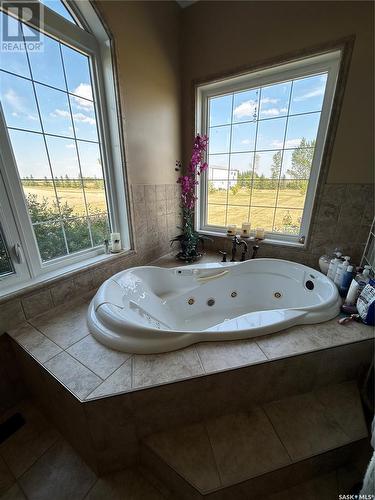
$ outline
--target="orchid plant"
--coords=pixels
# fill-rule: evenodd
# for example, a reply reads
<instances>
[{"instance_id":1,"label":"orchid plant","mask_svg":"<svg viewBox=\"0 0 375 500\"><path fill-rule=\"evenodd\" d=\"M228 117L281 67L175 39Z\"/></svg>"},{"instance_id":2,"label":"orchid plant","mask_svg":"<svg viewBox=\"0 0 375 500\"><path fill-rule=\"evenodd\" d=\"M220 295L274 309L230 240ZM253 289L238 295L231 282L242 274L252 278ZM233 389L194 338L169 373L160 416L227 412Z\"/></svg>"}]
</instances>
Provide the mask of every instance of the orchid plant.
<instances>
[{"instance_id":1,"label":"orchid plant","mask_svg":"<svg viewBox=\"0 0 375 500\"><path fill-rule=\"evenodd\" d=\"M176 180L181 186L182 227L180 227L182 234L172 239L171 244L177 241L181 243L181 251L177 254L177 258L190 262L195 260L201 256L198 250L199 243L203 243L203 239L209 239L200 235L194 228L194 211L197 199L196 192L196 187L198 184L198 177L208 168L208 164L204 160L205 154L208 144L208 136L198 134L194 140L192 154L188 167L187 172ZM182 163L179 161L176 161L176 171L182 171Z\"/></svg>"}]
</instances>

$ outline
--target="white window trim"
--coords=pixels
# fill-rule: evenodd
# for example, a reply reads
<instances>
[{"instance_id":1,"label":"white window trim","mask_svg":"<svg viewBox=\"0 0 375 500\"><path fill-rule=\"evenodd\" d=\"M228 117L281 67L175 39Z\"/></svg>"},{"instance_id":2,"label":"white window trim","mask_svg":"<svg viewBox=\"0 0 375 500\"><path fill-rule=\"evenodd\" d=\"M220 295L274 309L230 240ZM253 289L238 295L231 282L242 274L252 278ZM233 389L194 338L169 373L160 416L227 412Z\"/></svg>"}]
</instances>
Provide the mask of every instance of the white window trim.
<instances>
[{"instance_id":1,"label":"white window trim","mask_svg":"<svg viewBox=\"0 0 375 500\"><path fill-rule=\"evenodd\" d=\"M89 0L81 0L74 3L74 10L81 14L90 32L84 30L44 6L44 15L43 26L45 33L91 56L94 85L94 100L98 103L96 107L99 138L105 168L103 168L104 177L107 187L106 193L111 230L121 234L122 246L125 251L130 250L131 244L129 226L129 214L124 152L120 123L120 114L112 60L111 41ZM45 262L41 261L24 198L23 191L18 178L16 165L3 113L0 107L0 193L3 201L3 191L7 192L7 202L0 205L8 223L3 228L7 244L17 273L0 278L0 296L6 295L10 290L21 289L31 283L53 275L64 274L67 269L74 267L78 269L88 263L103 260L104 246L92 248ZM17 265L13 248L18 244L22 247L24 261L22 265ZM39 26L33 26L40 30Z\"/></svg>"},{"instance_id":2,"label":"white window trim","mask_svg":"<svg viewBox=\"0 0 375 500\"><path fill-rule=\"evenodd\" d=\"M208 98L258 87L267 84L271 84L322 72L328 72L325 93L322 108L310 178L306 195L300 233L299 235L291 235L268 232L264 241L268 243L291 246L303 247L307 246L314 202L321 168L322 158L331 116L332 108L342 56L342 49L328 52L262 69L249 73L197 85L195 91L196 102L195 113L195 133L206 134L208 126ZM195 214L195 229L201 233L214 236L226 236L226 228L206 224L207 216L206 212L207 204L207 175L205 171L201 176L200 182L196 191L199 200Z\"/></svg>"}]
</instances>

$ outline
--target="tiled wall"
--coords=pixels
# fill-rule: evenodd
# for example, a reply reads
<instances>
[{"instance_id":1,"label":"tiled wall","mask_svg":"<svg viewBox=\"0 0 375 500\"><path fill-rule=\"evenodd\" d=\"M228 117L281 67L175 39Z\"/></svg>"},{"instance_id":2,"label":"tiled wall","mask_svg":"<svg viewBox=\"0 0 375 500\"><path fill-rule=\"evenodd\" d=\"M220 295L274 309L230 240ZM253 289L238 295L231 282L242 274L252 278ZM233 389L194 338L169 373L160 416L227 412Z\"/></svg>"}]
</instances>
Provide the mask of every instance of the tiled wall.
<instances>
[{"instance_id":1,"label":"tiled wall","mask_svg":"<svg viewBox=\"0 0 375 500\"><path fill-rule=\"evenodd\" d=\"M317 268L319 256L326 253L331 254L336 247L341 248L345 254L351 255L353 263L359 265L371 226L374 208L374 186L370 184L337 184L327 183L321 191L317 200L317 206L313 216L310 240L306 249L266 244L262 244L257 256L286 259L302 263ZM231 244L230 239L214 238L214 242L206 246L213 250L226 250L230 252Z\"/></svg>"},{"instance_id":2,"label":"tiled wall","mask_svg":"<svg viewBox=\"0 0 375 500\"><path fill-rule=\"evenodd\" d=\"M179 232L176 226L179 225L179 188L178 184L142 185L138 184L132 186L132 212L134 243L135 252L131 252L124 256L114 256L107 261L71 275L37 287L33 290L9 300L0 302L0 333L27 319L82 295L97 288L103 281L113 274L121 270L138 265L143 265L169 252L170 250L169 240Z\"/></svg>"}]
</instances>

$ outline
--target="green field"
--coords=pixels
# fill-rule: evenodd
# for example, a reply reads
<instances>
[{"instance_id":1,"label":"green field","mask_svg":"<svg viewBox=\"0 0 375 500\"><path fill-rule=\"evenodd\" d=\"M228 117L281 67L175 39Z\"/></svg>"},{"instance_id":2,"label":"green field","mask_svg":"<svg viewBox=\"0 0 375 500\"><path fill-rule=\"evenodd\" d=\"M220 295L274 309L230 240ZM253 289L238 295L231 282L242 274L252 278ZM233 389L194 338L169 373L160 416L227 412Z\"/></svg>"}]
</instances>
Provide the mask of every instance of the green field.
<instances>
[{"instance_id":1,"label":"green field","mask_svg":"<svg viewBox=\"0 0 375 500\"><path fill-rule=\"evenodd\" d=\"M295 233L299 227L305 200L305 194L302 190L296 189L280 189L278 194L276 189L253 189L252 193L247 189L241 189L236 192L233 190L214 190L208 194L208 224L212 225L225 226L229 224L234 224L241 226L242 222L250 220L253 228L258 227L263 227L267 230L272 230L274 220L274 230ZM227 219L225 216L225 205L228 204ZM251 201L250 218L249 213L250 195ZM278 207L275 212L276 201Z\"/></svg>"}]
</instances>

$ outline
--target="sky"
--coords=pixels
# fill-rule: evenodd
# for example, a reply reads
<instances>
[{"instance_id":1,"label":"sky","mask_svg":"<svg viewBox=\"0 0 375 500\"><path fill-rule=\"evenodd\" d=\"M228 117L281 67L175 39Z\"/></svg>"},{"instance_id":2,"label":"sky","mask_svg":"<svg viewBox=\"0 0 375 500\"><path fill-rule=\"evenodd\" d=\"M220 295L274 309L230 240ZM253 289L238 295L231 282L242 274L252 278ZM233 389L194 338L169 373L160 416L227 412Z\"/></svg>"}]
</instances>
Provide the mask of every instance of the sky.
<instances>
[{"instance_id":1,"label":"sky","mask_svg":"<svg viewBox=\"0 0 375 500\"><path fill-rule=\"evenodd\" d=\"M209 164L235 168L242 172L253 168L254 154L249 152L257 151L256 171L260 175L271 176L272 158L276 151L282 149L285 143L285 148L296 148L300 143L303 137L310 141L316 138L327 78L326 73L296 80L276 84L260 88L217 97L210 99L209 114ZM284 152L283 172L290 168L292 151ZM290 105L289 117L287 121L289 101Z\"/></svg>"},{"instance_id":2,"label":"sky","mask_svg":"<svg viewBox=\"0 0 375 500\"><path fill-rule=\"evenodd\" d=\"M79 172L78 155L81 163L82 175L102 178L103 174L99 159L100 155L89 64L88 57L66 46L47 36L40 34L43 50L28 53L31 71L24 51L0 52L0 72L0 98L11 140L14 154L19 168L20 177L48 178L61 176L78 177ZM53 5L54 9L68 19L69 15L60 2L43 0L46 5ZM17 20L0 13L9 20L11 30L18 31ZM25 36L34 30L23 25ZM53 175L49 167L47 151L51 162ZM46 142L41 134L43 129L46 134ZM35 81L35 95L31 79ZM39 117L38 106L40 111L41 121Z\"/></svg>"}]
</instances>

